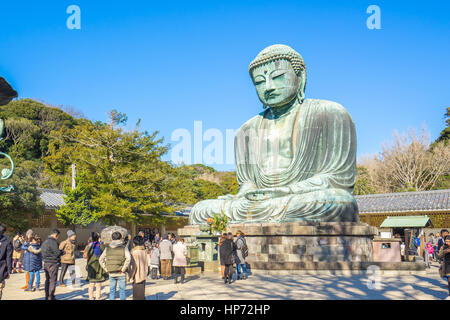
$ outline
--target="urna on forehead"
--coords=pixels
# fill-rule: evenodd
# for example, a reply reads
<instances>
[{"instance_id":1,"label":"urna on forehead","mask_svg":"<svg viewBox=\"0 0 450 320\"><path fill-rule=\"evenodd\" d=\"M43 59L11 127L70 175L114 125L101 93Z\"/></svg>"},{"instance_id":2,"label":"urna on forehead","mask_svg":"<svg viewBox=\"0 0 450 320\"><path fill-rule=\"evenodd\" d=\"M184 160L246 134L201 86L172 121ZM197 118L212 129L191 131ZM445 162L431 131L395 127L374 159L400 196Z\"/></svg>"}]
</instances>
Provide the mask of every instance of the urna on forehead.
<instances>
[{"instance_id":1,"label":"urna on forehead","mask_svg":"<svg viewBox=\"0 0 450 320\"><path fill-rule=\"evenodd\" d=\"M301 55L293 49L286 45L276 44L270 46L263 49L249 65L249 71L251 75L253 69L269 62L273 61L282 60L286 60L290 62L296 74L299 75L302 71L306 71L305 63Z\"/></svg>"}]
</instances>

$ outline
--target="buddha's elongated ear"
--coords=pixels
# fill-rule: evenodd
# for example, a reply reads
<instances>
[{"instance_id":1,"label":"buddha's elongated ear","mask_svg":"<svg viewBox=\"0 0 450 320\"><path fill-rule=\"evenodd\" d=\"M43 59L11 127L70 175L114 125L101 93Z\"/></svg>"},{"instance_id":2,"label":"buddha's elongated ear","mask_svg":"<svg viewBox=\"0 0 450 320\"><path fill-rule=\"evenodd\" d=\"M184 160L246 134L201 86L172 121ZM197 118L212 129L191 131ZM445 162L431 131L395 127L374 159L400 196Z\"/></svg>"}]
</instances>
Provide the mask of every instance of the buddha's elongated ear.
<instances>
[{"instance_id":1,"label":"buddha's elongated ear","mask_svg":"<svg viewBox=\"0 0 450 320\"><path fill-rule=\"evenodd\" d=\"M303 103L305 96L306 78L306 70L302 70L299 76L299 82L300 80L299 88L297 94L297 99L300 104Z\"/></svg>"}]
</instances>

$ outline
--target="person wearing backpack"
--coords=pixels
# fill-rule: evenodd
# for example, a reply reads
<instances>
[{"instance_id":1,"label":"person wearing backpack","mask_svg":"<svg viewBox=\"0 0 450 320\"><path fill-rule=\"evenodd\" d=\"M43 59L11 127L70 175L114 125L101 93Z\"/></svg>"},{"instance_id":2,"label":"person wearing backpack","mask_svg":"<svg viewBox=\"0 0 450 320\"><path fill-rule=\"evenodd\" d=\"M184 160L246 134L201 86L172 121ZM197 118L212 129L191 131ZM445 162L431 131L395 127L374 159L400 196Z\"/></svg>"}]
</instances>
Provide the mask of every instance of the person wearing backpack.
<instances>
[{"instance_id":1,"label":"person wearing backpack","mask_svg":"<svg viewBox=\"0 0 450 320\"><path fill-rule=\"evenodd\" d=\"M91 237L91 242L86 252L87 265L86 266L87 272L87 276L89 283L88 292L89 296L89 300L94 300L94 288L96 292L95 297L96 300L101 300L101 296L102 284L108 277L108 275L100 265L99 260L100 257L104 251L105 247L100 241L100 235L96 232L92 232Z\"/></svg>"},{"instance_id":2,"label":"person wearing backpack","mask_svg":"<svg viewBox=\"0 0 450 320\"><path fill-rule=\"evenodd\" d=\"M22 250L21 248L24 242L25 242L24 237L22 232L18 232L16 236L13 239L13 250L14 248L13 255L13 269L12 273L23 273L22 268L22 260L21 258L22 254ZM17 270L17 266L18 264L18 268Z\"/></svg>"},{"instance_id":3,"label":"person wearing backpack","mask_svg":"<svg viewBox=\"0 0 450 320\"><path fill-rule=\"evenodd\" d=\"M242 280L248 278L245 258L248 256L248 248L246 243L245 234L241 231L239 229L236 235L237 238L235 242L236 244L236 258L235 256L237 272L238 273L237 278L238 280ZM242 269L242 274L241 271L241 267Z\"/></svg>"}]
</instances>

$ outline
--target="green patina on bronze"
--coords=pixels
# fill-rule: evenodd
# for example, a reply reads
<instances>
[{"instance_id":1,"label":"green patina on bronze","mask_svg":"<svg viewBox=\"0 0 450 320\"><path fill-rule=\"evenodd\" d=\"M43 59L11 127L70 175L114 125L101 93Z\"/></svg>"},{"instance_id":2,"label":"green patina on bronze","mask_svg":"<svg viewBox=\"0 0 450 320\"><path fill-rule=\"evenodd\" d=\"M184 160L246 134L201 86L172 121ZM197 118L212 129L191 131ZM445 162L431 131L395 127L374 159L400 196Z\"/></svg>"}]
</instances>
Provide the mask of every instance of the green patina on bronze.
<instances>
[{"instance_id":1,"label":"green patina on bronze","mask_svg":"<svg viewBox=\"0 0 450 320\"><path fill-rule=\"evenodd\" d=\"M261 51L248 67L259 98L265 110L242 125L235 138L235 157L237 178L240 188L238 193L200 202L193 207L190 218L190 224L204 224L208 218L221 213L226 215L231 223L304 221L311 222L327 222L338 221L359 222L358 208L352 193L356 177L356 136L354 124L349 114L340 104L330 101L314 99L305 99L306 69L302 56L287 45L273 45Z\"/></svg>"},{"instance_id":2,"label":"green patina on bronze","mask_svg":"<svg viewBox=\"0 0 450 320\"><path fill-rule=\"evenodd\" d=\"M17 97L17 93L9 84L4 78L0 77L0 106L8 104L13 98ZM9 168L3 168L0 173L0 179L3 180L9 179L13 174L15 166L13 161L11 157L7 154L3 152L0 152L0 156L4 156L9 160L11 167ZM5 127L4 120L0 118L0 142L4 137L4 133ZM14 190L14 187L11 185L4 187L0 187L0 191L5 192L10 192Z\"/></svg>"}]
</instances>

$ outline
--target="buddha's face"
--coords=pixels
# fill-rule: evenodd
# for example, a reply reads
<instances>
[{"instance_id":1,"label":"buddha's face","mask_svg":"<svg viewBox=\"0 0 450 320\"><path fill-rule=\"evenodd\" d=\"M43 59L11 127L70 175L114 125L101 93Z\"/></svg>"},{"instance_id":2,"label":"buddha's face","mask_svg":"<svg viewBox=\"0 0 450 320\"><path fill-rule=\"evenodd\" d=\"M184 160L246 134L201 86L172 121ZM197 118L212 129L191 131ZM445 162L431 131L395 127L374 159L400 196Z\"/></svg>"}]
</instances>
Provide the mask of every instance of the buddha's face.
<instances>
[{"instance_id":1,"label":"buddha's face","mask_svg":"<svg viewBox=\"0 0 450 320\"><path fill-rule=\"evenodd\" d=\"M252 70L252 78L258 94L259 98L263 104L274 108L282 106L292 101L296 96L299 89L300 79L296 74L291 64L288 60L283 59L272 61L257 67Z\"/></svg>"}]
</instances>

